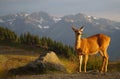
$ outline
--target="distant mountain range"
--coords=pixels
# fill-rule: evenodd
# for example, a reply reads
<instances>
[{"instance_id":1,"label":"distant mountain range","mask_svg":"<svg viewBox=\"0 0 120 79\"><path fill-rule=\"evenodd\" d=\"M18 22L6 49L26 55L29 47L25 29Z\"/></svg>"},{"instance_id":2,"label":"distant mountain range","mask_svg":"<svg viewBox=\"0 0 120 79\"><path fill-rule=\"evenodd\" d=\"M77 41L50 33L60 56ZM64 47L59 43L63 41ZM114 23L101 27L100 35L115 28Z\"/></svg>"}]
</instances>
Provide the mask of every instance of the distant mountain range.
<instances>
[{"instance_id":1,"label":"distant mountain range","mask_svg":"<svg viewBox=\"0 0 120 79\"><path fill-rule=\"evenodd\" d=\"M61 17L52 16L45 12L35 12L30 14L23 12L22 13L12 14L11 14L4 16L0 16L0 26L9 28L10 29L14 31L19 35L22 33L29 32L33 34L38 35L41 37L44 36L49 37L57 41L63 42L65 44L69 45L74 46L74 42L75 38L74 34L71 28L72 26L73 25L74 25L79 28L81 25L85 25L84 36L82 37L87 37L91 35L93 35L99 33L103 33L108 35L111 36L111 43L109 49L109 54L111 59L120 59L120 42L119 44L120 36L120 22L117 22L102 18L98 18L93 16L88 16L84 14L78 13L80 14L72 15L68 15Z\"/></svg>"}]
</instances>

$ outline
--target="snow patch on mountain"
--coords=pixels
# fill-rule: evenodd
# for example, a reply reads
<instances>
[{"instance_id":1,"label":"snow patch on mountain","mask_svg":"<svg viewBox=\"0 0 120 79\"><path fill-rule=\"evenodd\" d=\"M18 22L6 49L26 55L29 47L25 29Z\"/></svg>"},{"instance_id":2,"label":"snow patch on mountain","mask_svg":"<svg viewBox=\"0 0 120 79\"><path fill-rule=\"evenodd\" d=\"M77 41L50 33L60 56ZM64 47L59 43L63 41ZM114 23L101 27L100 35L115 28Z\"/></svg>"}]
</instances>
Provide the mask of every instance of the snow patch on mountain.
<instances>
[{"instance_id":1,"label":"snow patch on mountain","mask_svg":"<svg viewBox=\"0 0 120 79\"><path fill-rule=\"evenodd\" d=\"M86 19L88 19L89 22L93 22L93 20L97 20L99 18L92 16L86 16L85 15ZM97 22L96 24L98 24Z\"/></svg>"},{"instance_id":2,"label":"snow patch on mountain","mask_svg":"<svg viewBox=\"0 0 120 79\"><path fill-rule=\"evenodd\" d=\"M92 17L95 19L97 19L97 17Z\"/></svg>"},{"instance_id":3,"label":"snow patch on mountain","mask_svg":"<svg viewBox=\"0 0 120 79\"><path fill-rule=\"evenodd\" d=\"M39 19L41 20L33 19L34 21L39 23L42 24L44 20L43 18Z\"/></svg>"},{"instance_id":4,"label":"snow patch on mountain","mask_svg":"<svg viewBox=\"0 0 120 79\"><path fill-rule=\"evenodd\" d=\"M94 24L98 25L101 24L97 22Z\"/></svg>"},{"instance_id":5,"label":"snow patch on mountain","mask_svg":"<svg viewBox=\"0 0 120 79\"><path fill-rule=\"evenodd\" d=\"M25 17L26 17L30 15L31 14L27 14L26 12Z\"/></svg>"},{"instance_id":6,"label":"snow patch on mountain","mask_svg":"<svg viewBox=\"0 0 120 79\"><path fill-rule=\"evenodd\" d=\"M51 27L49 26L43 26L39 24L38 27L41 29L47 29Z\"/></svg>"},{"instance_id":7,"label":"snow patch on mountain","mask_svg":"<svg viewBox=\"0 0 120 79\"><path fill-rule=\"evenodd\" d=\"M61 20L63 20L59 17L53 17L54 22L56 23Z\"/></svg>"},{"instance_id":8,"label":"snow patch on mountain","mask_svg":"<svg viewBox=\"0 0 120 79\"><path fill-rule=\"evenodd\" d=\"M40 25L37 26L41 29L43 27Z\"/></svg>"},{"instance_id":9,"label":"snow patch on mountain","mask_svg":"<svg viewBox=\"0 0 120 79\"><path fill-rule=\"evenodd\" d=\"M17 16L26 17L30 15L30 14L23 12L15 14L16 18Z\"/></svg>"},{"instance_id":10,"label":"snow patch on mountain","mask_svg":"<svg viewBox=\"0 0 120 79\"><path fill-rule=\"evenodd\" d=\"M42 28L47 29L49 28L49 26L45 26Z\"/></svg>"},{"instance_id":11,"label":"snow patch on mountain","mask_svg":"<svg viewBox=\"0 0 120 79\"><path fill-rule=\"evenodd\" d=\"M117 30L120 30L120 27L113 27Z\"/></svg>"},{"instance_id":12,"label":"snow patch on mountain","mask_svg":"<svg viewBox=\"0 0 120 79\"><path fill-rule=\"evenodd\" d=\"M90 21L88 22L92 22L92 21L91 17L93 16L88 16L86 18Z\"/></svg>"}]
</instances>

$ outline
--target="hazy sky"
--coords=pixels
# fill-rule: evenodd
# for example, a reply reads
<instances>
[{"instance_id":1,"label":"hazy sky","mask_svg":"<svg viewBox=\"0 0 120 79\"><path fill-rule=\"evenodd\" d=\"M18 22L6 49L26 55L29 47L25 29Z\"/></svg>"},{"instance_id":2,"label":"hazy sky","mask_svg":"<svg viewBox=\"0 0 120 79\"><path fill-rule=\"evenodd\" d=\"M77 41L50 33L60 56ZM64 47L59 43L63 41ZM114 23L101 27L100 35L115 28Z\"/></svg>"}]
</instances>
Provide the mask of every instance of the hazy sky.
<instances>
[{"instance_id":1,"label":"hazy sky","mask_svg":"<svg viewBox=\"0 0 120 79\"><path fill-rule=\"evenodd\" d=\"M120 22L120 0L0 0L0 16L5 15L10 13L27 12L36 12L43 11L47 12L52 15L61 16L69 14L71 14L84 13L88 15L92 15L98 17L108 18L112 20L115 20Z\"/></svg>"}]
</instances>

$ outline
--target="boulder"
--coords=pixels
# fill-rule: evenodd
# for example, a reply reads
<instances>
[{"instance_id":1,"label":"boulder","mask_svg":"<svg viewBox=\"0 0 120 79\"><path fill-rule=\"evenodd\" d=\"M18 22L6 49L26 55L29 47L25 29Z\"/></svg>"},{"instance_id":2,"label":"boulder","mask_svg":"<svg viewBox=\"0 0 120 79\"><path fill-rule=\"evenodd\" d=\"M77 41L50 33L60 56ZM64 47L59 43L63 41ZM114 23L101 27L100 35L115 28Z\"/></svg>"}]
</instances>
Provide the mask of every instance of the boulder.
<instances>
[{"instance_id":1,"label":"boulder","mask_svg":"<svg viewBox=\"0 0 120 79\"><path fill-rule=\"evenodd\" d=\"M40 74L44 73L57 72L66 72L66 70L64 66L61 62L57 55L56 56L55 52L50 51L50 52L45 53L39 56L39 58L34 61L29 63L26 65L25 66L14 69L11 69L9 72L13 74L38 74L42 73Z\"/></svg>"}]
</instances>

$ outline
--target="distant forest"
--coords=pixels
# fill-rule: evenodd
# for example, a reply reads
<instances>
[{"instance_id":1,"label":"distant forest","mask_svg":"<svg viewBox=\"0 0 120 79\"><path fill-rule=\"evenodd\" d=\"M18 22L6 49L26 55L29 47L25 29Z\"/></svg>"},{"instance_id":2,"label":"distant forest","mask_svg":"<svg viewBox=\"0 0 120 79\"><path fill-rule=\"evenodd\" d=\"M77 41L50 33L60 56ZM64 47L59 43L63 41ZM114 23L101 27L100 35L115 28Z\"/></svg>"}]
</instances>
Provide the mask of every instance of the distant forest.
<instances>
[{"instance_id":1,"label":"distant forest","mask_svg":"<svg viewBox=\"0 0 120 79\"><path fill-rule=\"evenodd\" d=\"M57 42L51 39L52 38L45 37L41 37L41 38L37 35L32 35L32 34L28 32L20 35L21 36L17 36L15 32L12 31L7 28L0 27L0 43L14 43L20 45L18 44L22 45L26 45L36 47L42 48L47 50L56 52L56 54L63 57L67 57L70 58L75 56L76 54L73 48L67 45L62 44L61 42Z\"/></svg>"}]
</instances>

